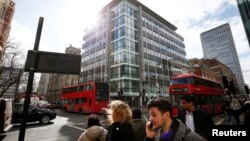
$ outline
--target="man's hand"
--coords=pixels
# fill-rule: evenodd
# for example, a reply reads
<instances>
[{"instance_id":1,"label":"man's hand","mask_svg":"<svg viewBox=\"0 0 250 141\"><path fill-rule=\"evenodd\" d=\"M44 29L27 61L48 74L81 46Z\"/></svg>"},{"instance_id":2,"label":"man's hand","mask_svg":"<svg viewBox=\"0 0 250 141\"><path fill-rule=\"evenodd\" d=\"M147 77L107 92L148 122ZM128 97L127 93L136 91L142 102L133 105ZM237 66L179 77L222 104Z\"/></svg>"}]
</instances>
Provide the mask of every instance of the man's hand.
<instances>
[{"instance_id":1,"label":"man's hand","mask_svg":"<svg viewBox=\"0 0 250 141\"><path fill-rule=\"evenodd\" d=\"M157 131L151 129L153 128L150 126L152 126L150 121L148 121L146 125L146 135L147 137L152 139L153 138L154 138L157 133Z\"/></svg>"}]
</instances>

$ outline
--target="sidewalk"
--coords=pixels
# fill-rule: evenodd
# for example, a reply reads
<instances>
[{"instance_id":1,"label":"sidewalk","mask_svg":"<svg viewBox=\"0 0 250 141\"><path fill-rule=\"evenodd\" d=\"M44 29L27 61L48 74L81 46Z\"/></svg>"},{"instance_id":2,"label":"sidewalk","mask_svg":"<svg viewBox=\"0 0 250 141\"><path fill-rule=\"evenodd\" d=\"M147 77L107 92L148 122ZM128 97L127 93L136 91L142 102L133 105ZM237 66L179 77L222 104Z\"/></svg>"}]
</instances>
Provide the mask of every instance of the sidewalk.
<instances>
[{"instance_id":1,"label":"sidewalk","mask_svg":"<svg viewBox=\"0 0 250 141\"><path fill-rule=\"evenodd\" d=\"M231 118L231 122L229 122L228 116L224 114L223 114L219 116L225 120L220 124L223 125L237 125L236 122L236 121L232 115ZM244 123L244 114L241 114L240 117L240 125L243 125Z\"/></svg>"},{"instance_id":2,"label":"sidewalk","mask_svg":"<svg viewBox=\"0 0 250 141\"><path fill-rule=\"evenodd\" d=\"M220 125L226 120L226 116L223 114L221 115L217 115L212 117L215 125Z\"/></svg>"}]
</instances>

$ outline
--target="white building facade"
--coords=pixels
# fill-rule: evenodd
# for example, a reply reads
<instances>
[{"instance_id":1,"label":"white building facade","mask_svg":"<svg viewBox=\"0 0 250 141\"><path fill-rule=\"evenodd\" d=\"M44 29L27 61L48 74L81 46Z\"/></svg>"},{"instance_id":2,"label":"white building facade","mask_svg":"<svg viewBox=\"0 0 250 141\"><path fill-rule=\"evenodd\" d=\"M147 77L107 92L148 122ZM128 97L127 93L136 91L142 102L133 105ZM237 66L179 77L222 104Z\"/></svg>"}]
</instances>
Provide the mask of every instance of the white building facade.
<instances>
[{"instance_id":1,"label":"white building facade","mask_svg":"<svg viewBox=\"0 0 250 141\"><path fill-rule=\"evenodd\" d=\"M148 100L156 97L165 96L168 92L168 88L171 75L187 72L187 61L185 58L186 55L184 42L184 38L175 32L177 28L173 25L139 2L135 0L114 0L103 8L100 13L101 17L98 25L94 28L86 30L86 33L84 37L84 43L82 47L82 62L80 78L80 82L97 81L102 81L109 82L110 86L110 94L111 98L117 98L121 94L124 101L128 102L131 105L140 105L142 101L148 101Z\"/></svg>"}]
</instances>

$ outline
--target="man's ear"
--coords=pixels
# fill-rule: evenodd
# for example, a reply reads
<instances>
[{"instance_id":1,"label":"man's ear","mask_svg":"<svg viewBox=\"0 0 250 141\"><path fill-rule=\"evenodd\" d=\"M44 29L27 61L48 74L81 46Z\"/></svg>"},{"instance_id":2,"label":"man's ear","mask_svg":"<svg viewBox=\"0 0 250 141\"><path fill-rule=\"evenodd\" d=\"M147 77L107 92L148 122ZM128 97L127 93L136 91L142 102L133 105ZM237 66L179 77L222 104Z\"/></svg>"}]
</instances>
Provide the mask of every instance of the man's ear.
<instances>
[{"instance_id":1,"label":"man's ear","mask_svg":"<svg viewBox=\"0 0 250 141\"><path fill-rule=\"evenodd\" d=\"M163 115L164 118L167 119L165 118L170 117L170 112L165 112Z\"/></svg>"}]
</instances>

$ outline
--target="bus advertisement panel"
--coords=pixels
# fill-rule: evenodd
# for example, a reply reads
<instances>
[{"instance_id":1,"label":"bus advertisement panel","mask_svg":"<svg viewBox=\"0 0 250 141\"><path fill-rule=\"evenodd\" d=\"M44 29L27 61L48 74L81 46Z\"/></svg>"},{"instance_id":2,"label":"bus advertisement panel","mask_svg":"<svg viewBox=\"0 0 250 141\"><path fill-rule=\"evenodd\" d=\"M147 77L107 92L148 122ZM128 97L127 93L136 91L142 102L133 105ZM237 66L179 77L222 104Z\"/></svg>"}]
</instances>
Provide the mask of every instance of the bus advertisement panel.
<instances>
[{"instance_id":1,"label":"bus advertisement panel","mask_svg":"<svg viewBox=\"0 0 250 141\"><path fill-rule=\"evenodd\" d=\"M102 82L86 82L88 83L84 83L68 87L63 88L62 91L61 97L63 105L63 110L67 111L68 112L89 113L98 113L102 112L102 108L107 108L109 103L109 88L108 83Z\"/></svg>"},{"instance_id":2,"label":"bus advertisement panel","mask_svg":"<svg viewBox=\"0 0 250 141\"><path fill-rule=\"evenodd\" d=\"M171 100L173 104L179 107L180 105L180 98L184 95L193 95L195 99L196 103L195 104L197 109L203 110L208 112L210 114L214 114L221 113L223 104L224 89L220 83L206 78L203 78L193 74L181 74L176 76L171 79L171 83L169 88L169 92Z\"/></svg>"}]
</instances>

